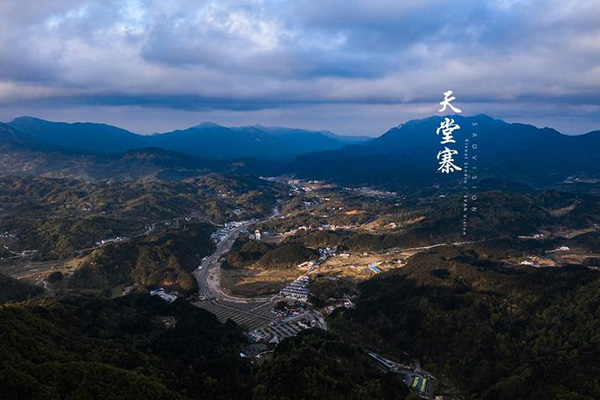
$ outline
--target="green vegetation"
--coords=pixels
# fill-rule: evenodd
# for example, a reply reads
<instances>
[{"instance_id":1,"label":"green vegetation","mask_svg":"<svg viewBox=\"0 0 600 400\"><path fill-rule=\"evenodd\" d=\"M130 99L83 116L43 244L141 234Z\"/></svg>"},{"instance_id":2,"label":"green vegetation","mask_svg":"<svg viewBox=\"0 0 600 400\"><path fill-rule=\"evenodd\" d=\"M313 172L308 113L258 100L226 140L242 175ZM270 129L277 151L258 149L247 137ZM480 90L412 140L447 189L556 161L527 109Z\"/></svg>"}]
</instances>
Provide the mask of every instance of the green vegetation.
<instances>
[{"instance_id":1,"label":"green vegetation","mask_svg":"<svg viewBox=\"0 0 600 400\"><path fill-rule=\"evenodd\" d=\"M297 337L286 340L276 348L274 359L258 371L257 380L261 383L254 388L254 400L295 400L312 399L357 400L402 399L408 395L408 390L398 375L391 374L383 375L374 368L374 364L360 349L345 343L340 337L320 331L300 333Z\"/></svg>"},{"instance_id":2,"label":"green vegetation","mask_svg":"<svg viewBox=\"0 0 600 400\"><path fill-rule=\"evenodd\" d=\"M99 399L104 398L127 399L181 399L208 398L221 399L242 398L248 370L237 354L237 347L241 340L239 329L231 325L220 325L213 315L182 302L170 305L159 299L146 296L133 296L111 301L79 296L55 300L41 300L28 306L0 307L0 397L4 399ZM177 321L175 327L167 329L160 319L165 317L173 317Z\"/></svg>"},{"instance_id":3,"label":"green vegetation","mask_svg":"<svg viewBox=\"0 0 600 400\"><path fill-rule=\"evenodd\" d=\"M286 241L292 243L301 243L305 245L317 248L320 247L327 247L342 246L345 239L349 238L351 234L347 232L339 231L331 232L333 231L321 231L317 230L315 231L299 232Z\"/></svg>"},{"instance_id":4,"label":"green vegetation","mask_svg":"<svg viewBox=\"0 0 600 400\"><path fill-rule=\"evenodd\" d=\"M538 195L505 193L496 191L477 193L477 207L482 211L469 214L468 240L491 240L535 233L546 230L551 231L571 230L587 228L600 222L597 196L580 196L574 201L569 193L553 194L561 197L563 202L568 202L572 206L564 210L550 207L546 198L549 195L544 192ZM397 247L416 247L434 244L464 241L460 228L462 224L462 199L456 197L445 201L441 204L431 204L419 207L424 217L422 221L393 232L373 233L358 232L352 233L342 231L325 235L320 232L303 233L293 240L309 243L317 241L337 243L345 248L361 251L380 251ZM545 246L550 246L553 242L546 242Z\"/></svg>"},{"instance_id":5,"label":"green vegetation","mask_svg":"<svg viewBox=\"0 0 600 400\"><path fill-rule=\"evenodd\" d=\"M6 232L14 235L15 239L2 242L15 251L37 250L35 257L39 259L71 258L77 251L94 247L96 242L118 236L131 237L144 233L149 225L156 224L158 229L166 223L175 224L174 218L193 217L200 220L221 223L232 220L253 218L270 214L278 196L282 193L280 187L254 177L211 174L179 181L150 180L118 181L108 180L90 183L75 179L55 179L36 177L0 177L0 202L3 206L0 216L0 233Z\"/></svg>"},{"instance_id":6,"label":"green vegetation","mask_svg":"<svg viewBox=\"0 0 600 400\"><path fill-rule=\"evenodd\" d=\"M319 252L300 244L286 243L274 244L239 238L235 243L223 262L221 280L222 287L236 295L250 297L273 295L280 291L286 283L296 278L299 270L295 267L301 263L319 258Z\"/></svg>"},{"instance_id":7,"label":"green vegetation","mask_svg":"<svg viewBox=\"0 0 600 400\"><path fill-rule=\"evenodd\" d=\"M0 307L0 398L5 399L172 399L184 400L191 399L263 400L270 399L402 399L407 390L397 376L387 376L377 371L360 349L345 343L338 337L318 331L305 332L297 338L284 341L277 349L272 360L255 371L238 355L245 342L240 330L232 323L220 324L214 315L180 300L170 304L149 295L131 295L114 300L107 300L86 296L73 296L56 299L39 299L26 304ZM175 321L175 326L163 323L168 319Z\"/></svg>"},{"instance_id":8,"label":"green vegetation","mask_svg":"<svg viewBox=\"0 0 600 400\"><path fill-rule=\"evenodd\" d=\"M276 245L244 239L238 239L227 256L225 268L247 268L255 264L265 269L287 269L296 267L300 263L316 259L319 257L318 251L298 244L288 244Z\"/></svg>"},{"instance_id":9,"label":"green vegetation","mask_svg":"<svg viewBox=\"0 0 600 400\"><path fill-rule=\"evenodd\" d=\"M0 177L0 256L13 273L23 266L32 278L46 277L51 298L40 297L42 290L0 275L0 399L230 399L235 400L384 399L413 398L428 382L415 380L412 395L397 375L384 375L364 353L366 347L402 363L417 359L438 378L439 393L486 400L531 399L600 399L600 386L595 378L600 372L600 277L594 268L600 266L599 201L593 191L570 193L557 190L538 191L525 187L483 185L476 204L481 211L469 214L469 238L461 236L463 205L461 195L452 188L431 187L411 192L411 196L329 187L286 197L290 188L242 174L206 174L173 181L155 179L86 181L72 178ZM265 235L265 242L239 238L224 258L221 287L246 296L271 294L299 274L298 264L319 258L318 247L335 246L354 257L368 251L369 258L406 258L416 250L407 248L442 244L411 256L406 266L385 261L384 270L393 264L397 269L379 274L362 283L323 273L311 276L311 301L316 308L339 304L339 299L351 297L356 309L337 308L328 320L329 332L308 331L281 343L259 368L238 357L246 339L234 323L219 324L214 316L181 300L171 304L139 292L159 286L188 295L198 289L191 272L215 249L210 236L218 223L269 216L276 203L285 215L258 223L258 229L283 236ZM574 248L573 254L561 253L566 267L543 269L506 264L528 257L560 257L548 252L562 246ZM88 293L119 295L124 287L141 289L112 301ZM166 154L129 154L127 161L140 163ZM125 235L126 240L98 247L97 241ZM26 265L28 259L50 261L38 275L38 263ZM528 240L518 236L544 232ZM37 250L36 254L19 255L23 250ZM457 248L449 244L468 240Z\"/></svg>"},{"instance_id":10,"label":"green vegetation","mask_svg":"<svg viewBox=\"0 0 600 400\"><path fill-rule=\"evenodd\" d=\"M593 377L600 373L600 296L600 277L597 272L581 267L565 267L557 269L508 268L490 260L480 259L477 253L443 248L413 256L407 266L394 272L383 274L360 285L361 294L355 311L347 312L345 318L338 317L334 323L335 329L343 333L350 343L377 343L381 350L399 359L405 358L405 352L422 361L426 367L439 376L447 376L461 392L474 398L493 399L594 399L600 397L600 385Z\"/></svg>"},{"instance_id":11,"label":"green vegetation","mask_svg":"<svg viewBox=\"0 0 600 400\"><path fill-rule=\"evenodd\" d=\"M94 251L74 273L68 279L66 285L71 288L88 289L103 289L119 285L136 283L145 286L171 288L185 293L189 293L197 289L197 281L190 273L200 262L203 257L211 253L215 248L210 236L214 228L206 224L191 224L177 230L158 233L137 241L107 245Z\"/></svg>"},{"instance_id":12,"label":"green vegetation","mask_svg":"<svg viewBox=\"0 0 600 400\"><path fill-rule=\"evenodd\" d=\"M358 295L357 283L343 278L339 278L323 275L318 275L313 278L310 284L311 297L309 300L318 307L323 307L332 303L336 303L341 299L345 297L353 297Z\"/></svg>"},{"instance_id":13,"label":"green vegetation","mask_svg":"<svg viewBox=\"0 0 600 400\"><path fill-rule=\"evenodd\" d=\"M0 274L0 303L11 302L20 302L36 296L44 292L41 288L32 285L28 283L19 281L10 277Z\"/></svg>"}]
</instances>

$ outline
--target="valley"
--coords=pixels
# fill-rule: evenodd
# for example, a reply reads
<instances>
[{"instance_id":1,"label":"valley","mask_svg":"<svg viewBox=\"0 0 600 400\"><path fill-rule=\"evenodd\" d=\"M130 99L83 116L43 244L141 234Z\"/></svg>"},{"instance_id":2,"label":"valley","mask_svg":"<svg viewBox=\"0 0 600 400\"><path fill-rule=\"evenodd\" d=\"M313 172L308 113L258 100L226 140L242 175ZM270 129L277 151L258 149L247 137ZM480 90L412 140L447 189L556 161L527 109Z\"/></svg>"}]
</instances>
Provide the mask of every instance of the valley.
<instances>
[{"instance_id":1,"label":"valley","mask_svg":"<svg viewBox=\"0 0 600 400\"><path fill-rule=\"evenodd\" d=\"M287 362L308 363L302 352L316 352L313 368L320 372L305 387L324 390L318 379L337 379L334 374L356 374L353 381L342 380L340 393L365 392L361 399L386 398L391 393L423 398L463 399L467 398L510 399L515 390L543 396L580 392L591 398L599 391L594 385L580 389L554 375L580 351L575 345L579 339L595 344L594 330L579 330L574 338L556 337L547 330L556 313L571 312L579 323L589 327L596 297L590 295L600 278L600 204L597 183L557 180L546 186L530 186L524 181L498 181L489 174L477 190L477 213L470 214L468 236L460 229L463 219L461 186L435 182L380 184L377 177L354 183L343 178L314 179L288 173L287 167L269 165L284 174L261 174L226 163L201 171L153 160L141 176L137 158L112 179L69 171L69 175L8 174L0 177L0 274L10 296L0 312L30 312L27 304L60 310L82 301L110 314L112 307L127 307L127 312L147 319L148 339L138 338L136 343L156 349L177 338L171 332L198 330L194 317L233 337L218 347L231 356L204 355L213 363L231 363L239 374L236 385L214 391L214 398L269 398L230 394L247 386L260 394L266 384L269 392L293 397L295 383L273 382L274 377L288 378ZM158 377L168 391L186 387L196 393L184 380ZM228 380L214 370L215 377L202 382L202 388ZM81 323L90 323L90 340L99 321L86 314ZM581 368L597 368L596 362L586 357ZM208 374L206 367L198 365L189 374ZM51 321L59 329L71 330L59 318ZM94 164L107 155L86 155ZM160 368L152 365L148 372L160 377ZM536 382L550 378L553 383L540 387ZM106 358L103 365L125 367ZM164 353L153 353L155 358L168 362ZM571 372L573 378L584 372L577 368ZM556 358L551 347L561 347Z\"/></svg>"},{"instance_id":2,"label":"valley","mask_svg":"<svg viewBox=\"0 0 600 400\"><path fill-rule=\"evenodd\" d=\"M0 400L600 400L600 0L407 1L141 0L0 0Z\"/></svg>"}]
</instances>

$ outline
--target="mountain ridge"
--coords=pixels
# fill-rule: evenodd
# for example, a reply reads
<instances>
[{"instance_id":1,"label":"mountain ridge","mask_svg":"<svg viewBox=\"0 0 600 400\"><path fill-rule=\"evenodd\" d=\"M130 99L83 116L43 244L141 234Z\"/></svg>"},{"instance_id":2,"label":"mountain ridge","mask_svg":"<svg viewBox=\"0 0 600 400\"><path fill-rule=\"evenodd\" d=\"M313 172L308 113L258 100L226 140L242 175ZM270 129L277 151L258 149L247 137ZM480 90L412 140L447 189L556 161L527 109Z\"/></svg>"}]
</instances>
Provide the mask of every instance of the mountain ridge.
<instances>
[{"instance_id":1,"label":"mountain ridge","mask_svg":"<svg viewBox=\"0 0 600 400\"><path fill-rule=\"evenodd\" d=\"M457 186L461 180L438 172L437 153L442 148L441 137L436 134L436 129L445 118L452 118L461 128L452 132L456 142L448 146L459 152L455 159L462 165L464 142L468 137L470 145L477 144L477 149L471 150L471 155L478 154L477 165L480 175L492 178L509 178L515 181L536 186L542 186L567 179L571 175L600 175L598 164L600 160L600 134L596 131L577 136L565 135L552 128L538 128L532 125L517 123L510 123L481 114L467 117L456 115L431 117L410 121L390 129L381 136L366 143L346 146L338 150L300 155L295 161L292 170L304 177L333 180L351 184L403 186L408 185L451 183Z\"/></svg>"},{"instance_id":2,"label":"mountain ridge","mask_svg":"<svg viewBox=\"0 0 600 400\"><path fill-rule=\"evenodd\" d=\"M37 162L26 157L38 158L41 170L51 169L54 158L70 172L79 160L84 160L89 172L97 165L103 165L103 177L111 160L118 160L121 175L139 175L131 169L144 165L146 173L170 170L170 176L177 177L214 169L227 169L273 175L287 173L311 179L321 179L357 185L398 187L447 184L459 186L459 175L439 174L436 155L441 148L441 138L435 132L443 118L451 118L462 127L453 132L456 143L451 147L460 152L455 159L461 164L465 138L477 132L470 142L477 144L478 166L481 177L506 180L535 187L541 187L569 180L573 176L586 179L600 177L600 130L576 136L565 135L554 129L519 123L511 123L482 114L465 117L460 115L436 116L408 121L390 129L379 137L360 143L335 141L321 131L308 131L292 128L226 127L213 123L206 123L190 128L149 136L142 136L108 125L85 123L76 124L54 123L29 117L15 120L12 125L0 124L0 144L5 150L3 161L6 170L14 172L25 171ZM36 128L23 133L18 128L40 123ZM112 157L100 159L80 156L94 154ZM108 129L110 140L101 138L102 129ZM115 139L122 136L129 140L124 146ZM63 144L67 137L72 137L74 142ZM10 157L17 151L23 152L21 156ZM89 131L92 139L86 142ZM56 132L56 138L47 138ZM75 158L69 162L69 153Z\"/></svg>"},{"instance_id":3,"label":"mountain ridge","mask_svg":"<svg viewBox=\"0 0 600 400\"><path fill-rule=\"evenodd\" d=\"M351 138L326 131L316 131L293 128L273 128L257 126L227 127L211 122L205 122L188 128L146 135L142 135L111 125L101 123L81 122L70 123L49 121L34 117L25 116L17 118L5 125L22 133L28 144L42 148L83 151L99 154L119 153L130 150L151 147L159 147L167 150L181 152L188 155L203 158L229 160L248 157L274 160L291 159L305 152L318 151L341 148L347 143L364 140L360 138Z\"/></svg>"}]
</instances>

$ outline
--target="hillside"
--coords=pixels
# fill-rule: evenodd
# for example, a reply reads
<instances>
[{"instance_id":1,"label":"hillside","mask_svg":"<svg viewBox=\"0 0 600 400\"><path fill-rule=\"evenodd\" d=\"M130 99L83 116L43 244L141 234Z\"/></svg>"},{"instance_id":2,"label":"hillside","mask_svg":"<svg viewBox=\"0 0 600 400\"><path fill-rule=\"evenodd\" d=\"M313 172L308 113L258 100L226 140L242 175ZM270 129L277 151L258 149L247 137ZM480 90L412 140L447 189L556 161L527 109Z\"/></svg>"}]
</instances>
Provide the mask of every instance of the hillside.
<instances>
[{"instance_id":1,"label":"hillside","mask_svg":"<svg viewBox=\"0 0 600 400\"><path fill-rule=\"evenodd\" d=\"M204 256L209 255L214 249L214 245L209 236L215 228L204 224L187 226L176 233L170 232L152 235L148 239L126 243L119 243L98 248L90 254L67 280L67 287L81 289L108 289L120 285L129 285L136 284L148 287L163 287L179 291L186 294L197 290L197 282L190 272L194 270Z\"/></svg>"},{"instance_id":2,"label":"hillside","mask_svg":"<svg viewBox=\"0 0 600 400\"><path fill-rule=\"evenodd\" d=\"M93 154L116 154L134 150L153 147L180 153L197 158L217 160L232 160L242 158L254 158L270 160L289 160L302 153L342 148L346 143L364 141L364 138L349 138L326 132L287 128L267 128L259 126L234 127L230 128L212 123L205 123L185 129L150 135L139 135L120 128L104 124L90 123L67 123L47 121L31 117L18 117L7 125L0 126L0 133L5 132L4 136L11 136L11 140L26 145L28 149L45 151L56 150Z\"/></svg>"},{"instance_id":3,"label":"hillside","mask_svg":"<svg viewBox=\"0 0 600 400\"><path fill-rule=\"evenodd\" d=\"M151 180L86 182L79 179L0 176L0 199L2 203L2 212L0 216L0 233L9 232L14 238L5 243L14 251L37 250L35 257L39 259L72 257L80 250L94 248L97 241L119 236L129 238L148 235L151 225L156 230L167 229L180 219L184 222L210 221L220 223L239 217L248 219L270 213L281 191L281 187L251 176L208 174L200 177L177 181Z\"/></svg>"},{"instance_id":4,"label":"hillside","mask_svg":"<svg viewBox=\"0 0 600 400\"><path fill-rule=\"evenodd\" d=\"M220 324L214 315L180 300L170 304L149 295L130 295L113 301L86 296L71 296L58 299L40 299L29 305L17 305L0 308L0 397L4 399L95 399L184 400L195 399L252 400L324 398L335 400L370 400L405 399L407 391L403 383L372 368L371 363L360 349L344 342L337 336L320 332L306 332L294 340L288 341L274 353L272 363L264 367L252 368L249 362L239 356L240 350L246 343L241 330L233 323ZM298 390L298 382L302 382L302 389Z\"/></svg>"},{"instance_id":5,"label":"hillside","mask_svg":"<svg viewBox=\"0 0 600 400\"><path fill-rule=\"evenodd\" d=\"M595 380L588 377L600 371L598 348L600 338L597 318L599 278L597 272L576 266L558 269L538 269L510 267L474 252L448 248L443 248L413 256L405 267L359 284L360 295L355 312L348 314L340 327L356 340L365 343L379 343L387 353L396 357L417 357L430 369L451 379L462 394L483 399L595 399L600 395L600 388Z\"/></svg>"},{"instance_id":6,"label":"hillside","mask_svg":"<svg viewBox=\"0 0 600 400\"><path fill-rule=\"evenodd\" d=\"M22 282L7 276L0 274L0 304L7 302L20 302L34 297L42 293L42 289L27 282Z\"/></svg>"},{"instance_id":7,"label":"hillside","mask_svg":"<svg viewBox=\"0 0 600 400\"><path fill-rule=\"evenodd\" d=\"M465 138L477 144L477 151L472 150L470 156L477 155L478 178L498 178L538 186L545 186L561 182L572 176L597 177L600 171L597 167L600 157L600 133L594 132L579 136L567 136L548 128L540 129L530 125L509 123L483 115L470 117L451 116L462 128L454 132L457 148L462 156ZM461 179L437 172L438 162L436 156L440 146L440 136L436 135L436 130L443 118L438 116L411 121L391 129L380 137L366 143L344 147L339 150L303 155L298 158L291 169L303 176L314 179L331 179L350 184L383 186L392 188L425 186L435 184L457 186ZM477 137L472 136L473 132L477 133Z\"/></svg>"},{"instance_id":8,"label":"hillside","mask_svg":"<svg viewBox=\"0 0 600 400\"><path fill-rule=\"evenodd\" d=\"M56 300L50 299L40 300L33 306L16 306L0 308L0 320L3 328L0 332L0 397L7 399L125 398L130 399L191 399L209 396L214 399L249 398L242 395L246 388L248 377L247 367L237 354L242 338L240 331L232 325L221 325L214 316L204 311L180 302L170 305L159 299L146 296L132 296L113 301L79 296ZM175 326L169 329L163 321L176 320Z\"/></svg>"},{"instance_id":9,"label":"hillside","mask_svg":"<svg viewBox=\"0 0 600 400\"><path fill-rule=\"evenodd\" d=\"M323 179L351 185L375 186L396 189L432 186L456 187L460 185L459 177L438 173L436 156L440 146L440 137L435 134L442 116L410 121L392 129L372 140L339 136L327 132L256 126L230 128L211 123L204 123L187 129L145 136L137 135L118 128L100 124L64 124L23 117L15 120L9 125L0 125L0 172L23 175L78 176L88 179L118 178L133 179L142 177L166 179L182 179L212 172L234 171L264 175L296 174L309 179ZM475 131L478 137L469 139L479 147L470 153L477 156L478 177L503 181L515 186L523 184L535 187L547 187L563 182L582 182L599 177L598 163L600 159L600 131L577 136L567 136L549 128L540 129L530 125L506 122L483 115L470 117L452 116L462 128L454 133L462 156L465 139Z\"/></svg>"},{"instance_id":10,"label":"hillside","mask_svg":"<svg viewBox=\"0 0 600 400\"><path fill-rule=\"evenodd\" d=\"M54 149L72 150L95 153L117 153L137 148L147 147L144 137L116 127L104 124L84 123L71 123L52 122L30 117L19 117L10 122L10 127L27 134L33 139L38 146Z\"/></svg>"}]
</instances>

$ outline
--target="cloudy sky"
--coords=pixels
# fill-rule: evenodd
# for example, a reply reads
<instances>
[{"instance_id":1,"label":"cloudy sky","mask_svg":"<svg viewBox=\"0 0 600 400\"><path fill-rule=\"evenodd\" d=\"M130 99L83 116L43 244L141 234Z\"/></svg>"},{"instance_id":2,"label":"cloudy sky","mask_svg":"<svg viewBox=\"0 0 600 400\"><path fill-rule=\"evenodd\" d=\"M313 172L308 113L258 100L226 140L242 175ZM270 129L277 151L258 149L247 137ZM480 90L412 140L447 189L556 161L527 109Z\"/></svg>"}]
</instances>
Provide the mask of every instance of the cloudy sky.
<instances>
[{"instance_id":1,"label":"cloudy sky","mask_svg":"<svg viewBox=\"0 0 600 400\"><path fill-rule=\"evenodd\" d=\"M566 133L575 134L600 129L600 0L231 0L211 1L193 0L89 0L0 0L0 120L7 121L22 114L63 121L81 120L116 124L141 134L186 127L208 120L227 125L260 124L331 130L343 134L375 136L405 120L436 114L442 91L453 89L465 114L485 113L504 119L554 127Z\"/></svg>"}]
</instances>

